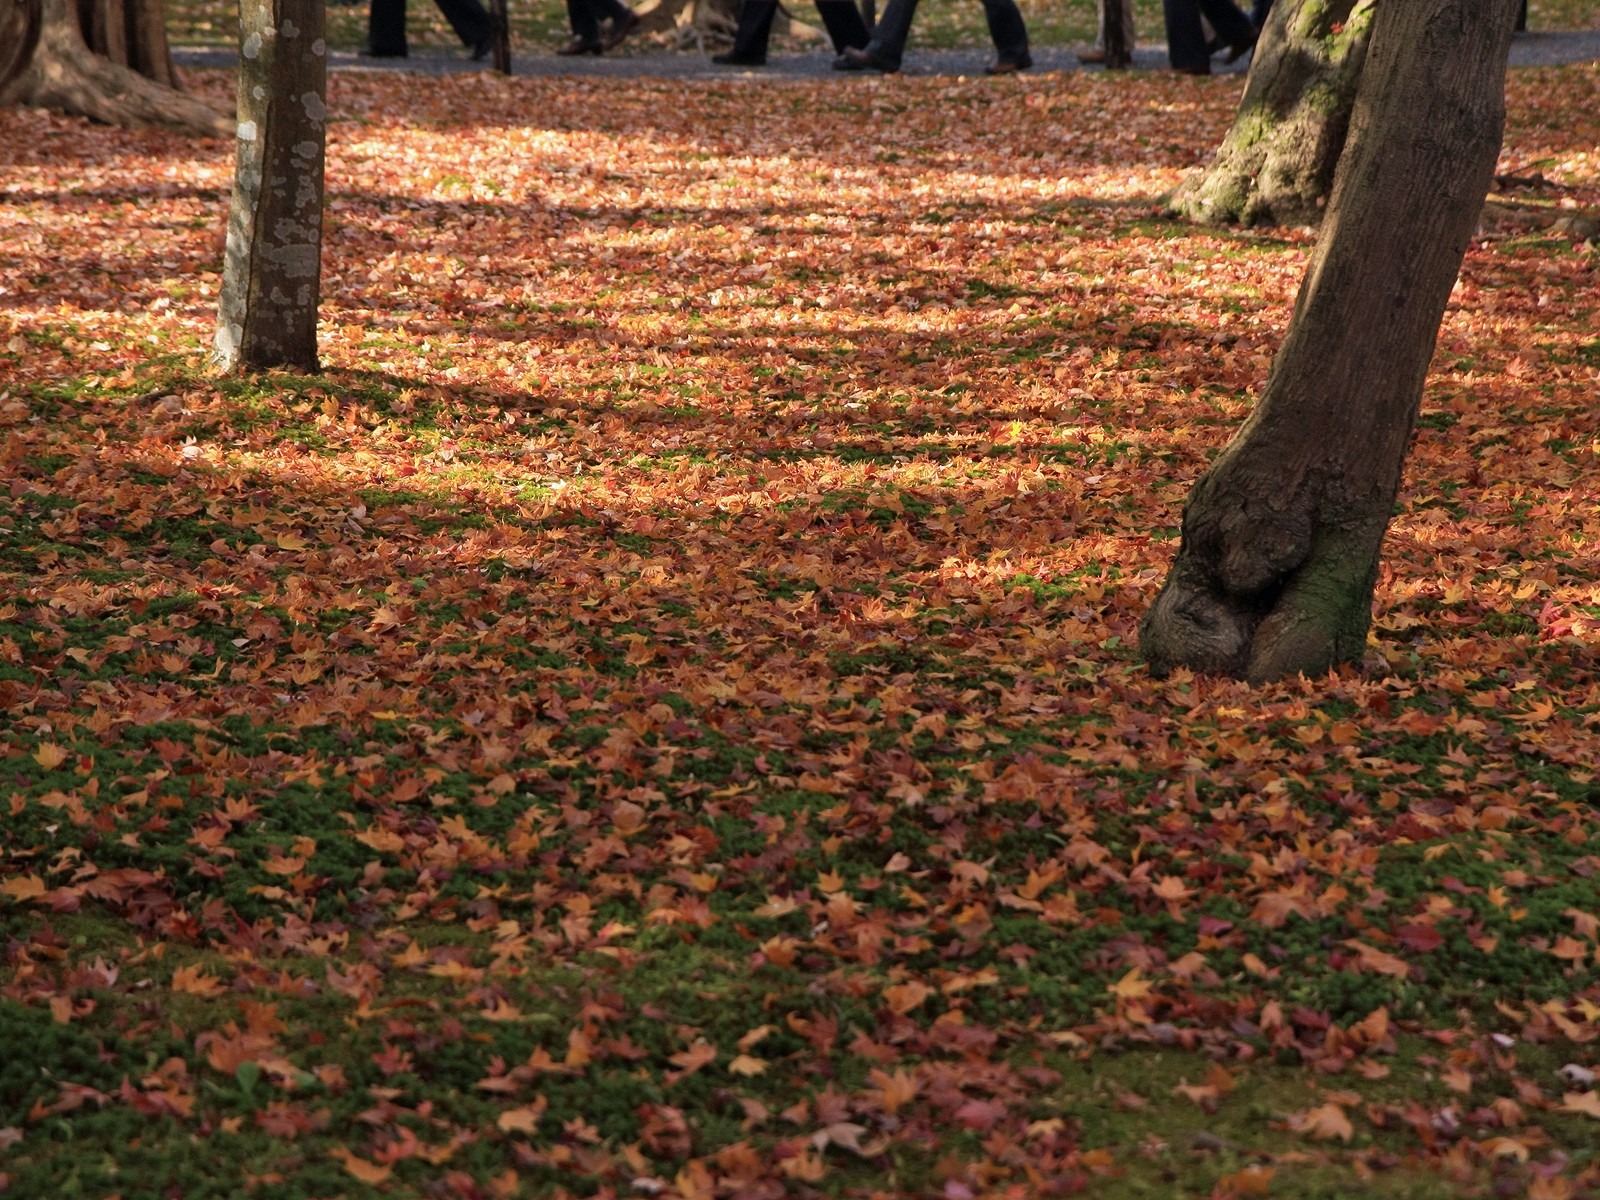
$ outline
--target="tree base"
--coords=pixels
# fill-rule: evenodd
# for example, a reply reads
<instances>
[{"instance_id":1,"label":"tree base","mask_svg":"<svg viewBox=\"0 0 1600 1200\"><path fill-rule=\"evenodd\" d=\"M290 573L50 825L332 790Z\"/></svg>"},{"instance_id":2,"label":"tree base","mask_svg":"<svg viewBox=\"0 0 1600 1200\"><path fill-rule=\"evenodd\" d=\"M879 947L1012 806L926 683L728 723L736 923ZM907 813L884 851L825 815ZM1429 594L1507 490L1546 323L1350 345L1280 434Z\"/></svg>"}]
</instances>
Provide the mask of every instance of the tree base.
<instances>
[{"instance_id":1,"label":"tree base","mask_svg":"<svg viewBox=\"0 0 1600 1200\"><path fill-rule=\"evenodd\" d=\"M32 61L0 98L2 102L48 108L113 125L164 128L199 136L231 138L235 135L235 121L201 101L165 87L89 51L79 32L75 13L65 0L45 0L41 33Z\"/></svg>"}]
</instances>

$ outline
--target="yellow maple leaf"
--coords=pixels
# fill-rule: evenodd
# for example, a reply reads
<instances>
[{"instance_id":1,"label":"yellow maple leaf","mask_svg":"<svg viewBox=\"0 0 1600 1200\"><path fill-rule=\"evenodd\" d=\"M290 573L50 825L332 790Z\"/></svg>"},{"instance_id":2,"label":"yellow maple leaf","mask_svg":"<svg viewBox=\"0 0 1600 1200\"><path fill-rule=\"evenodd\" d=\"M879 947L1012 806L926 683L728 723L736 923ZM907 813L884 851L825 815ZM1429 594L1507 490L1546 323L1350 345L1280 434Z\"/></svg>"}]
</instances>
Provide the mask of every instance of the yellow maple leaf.
<instances>
[{"instance_id":1,"label":"yellow maple leaf","mask_svg":"<svg viewBox=\"0 0 1600 1200\"><path fill-rule=\"evenodd\" d=\"M1587 1092L1568 1092L1563 1094L1563 1102L1558 1110L1562 1112L1584 1115L1600 1120L1600 1092L1589 1091Z\"/></svg>"},{"instance_id":2,"label":"yellow maple leaf","mask_svg":"<svg viewBox=\"0 0 1600 1200\"><path fill-rule=\"evenodd\" d=\"M728 1063L728 1070L733 1073L748 1077L759 1075L765 1072L769 1065L767 1060L745 1054L739 1054Z\"/></svg>"},{"instance_id":3,"label":"yellow maple leaf","mask_svg":"<svg viewBox=\"0 0 1600 1200\"><path fill-rule=\"evenodd\" d=\"M533 1134L548 1104L544 1097L540 1095L532 1104L502 1111L496 1119L496 1126L504 1132L513 1133Z\"/></svg>"},{"instance_id":4,"label":"yellow maple leaf","mask_svg":"<svg viewBox=\"0 0 1600 1200\"><path fill-rule=\"evenodd\" d=\"M1108 986L1107 990L1121 999L1139 999L1149 995L1153 988L1153 983L1143 978L1140 968L1134 967L1115 983Z\"/></svg>"},{"instance_id":5,"label":"yellow maple leaf","mask_svg":"<svg viewBox=\"0 0 1600 1200\"><path fill-rule=\"evenodd\" d=\"M1335 1138L1347 1142L1353 1137L1354 1129L1343 1108L1337 1103L1331 1101L1321 1106L1293 1116L1289 1120L1290 1127L1295 1131L1316 1138L1326 1140Z\"/></svg>"},{"instance_id":6,"label":"yellow maple leaf","mask_svg":"<svg viewBox=\"0 0 1600 1200\"><path fill-rule=\"evenodd\" d=\"M29 900L45 894L48 889L41 878L35 874L9 878L0 884L0 893L19 901Z\"/></svg>"},{"instance_id":7,"label":"yellow maple leaf","mask_svg":"<svg viewBox=\"0 0 1600 1200\"><path fill-rule=\"evenodd\" d=\"M226 990L225 985L216 977L205 974L200 966L197 964L178 968L173 973L171 985L173 991L205 997L213 997Z\"/></svg>"},{"instance_id":8,"label":"yellow maple leaf","mask_svg":"<svg viewBox=\"0 0 1600 1200\"><path fill-rule=\"evenodd\" d=\"M62 747L53 743L43 743L32 757L46 770L53 770L65 762L68 757L68 752Z\"/></svg>"},{"instance_id":9,"label":"yellow maple leaf","mask_svg":"<svg viewBox=\"0 0 1600 1200\"><path fill-rule=\"evenodd\" d=\"M392 1167L388 1165L379 1165L359 1157L342 1146L330 1150L330 1156L340 1161L346 1171L361 1182L372 1184L380 1183L388 1179L392 1172Z\"/></svg>"}]
</instances>

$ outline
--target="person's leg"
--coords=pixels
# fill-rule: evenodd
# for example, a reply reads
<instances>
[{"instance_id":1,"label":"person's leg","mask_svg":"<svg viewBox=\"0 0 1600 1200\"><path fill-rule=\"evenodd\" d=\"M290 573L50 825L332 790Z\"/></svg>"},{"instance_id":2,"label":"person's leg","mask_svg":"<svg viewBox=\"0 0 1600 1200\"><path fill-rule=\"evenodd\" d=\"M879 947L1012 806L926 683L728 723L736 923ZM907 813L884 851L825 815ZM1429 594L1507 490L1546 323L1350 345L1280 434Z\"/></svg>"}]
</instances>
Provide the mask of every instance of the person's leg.
<instances>
[{"instance_id":1,"label":"person's leg","mask_svg":"<svg viewBox=\"0 0 1600 1200\"><path fill-rule=\"evenodd\" d=\"M1210 74L1210 59L1207 52L1206 37L1201 25L1199 7L1196 0L1163 0L1163 11L1170 66L1176 71L1198 74Z\"/></svg>"},{"instance_id":2,"label":"person's leg","mask_svg":"<svg viewBox=\"0 0 1600 1200\"><path fill-rule=\"evenodd\" d=\"M1032 65L1025 22L1015 0L982 0L986 20L992 40L996 48L998 63L1015 68L1025 68Z\"/></svg>"},{"instance_id":3,"label":"person's leg","mask_svg":"<svg viewBox=\"0 0 1600 1200\"><path fill-rule=\"evenodd\" d=\"M1243 10L1230 0L1198 0L1198 8L1215 32L1221 42L1241 52L1254 44L1258 34L1257 28Z\"/></svg>"},{"instance_id":4,"label":"person's leg","mask_svg":"<svg viewBox=\"0 0 1600 1200\"><path fill-rule=\"evenodd\" d=\"M739 11L733 47L728 52L712 56L712 61L720 65L759 66L765 63L772 24L778 9L778 0L744 0Z\"/></svg>"},{"instance_id":5,"label":"person's leg","mask_svg":"<svg viewBox=\"0 0 1600 1200\"><path fill-rule=\"evenodd\" d=\"M1255 0L1250 15L1251 22L1258 30L1263 29L1273 5L1273 0Z\"/></svg>"},{"instance_id":6,"label":"person's leg","mask_svg":"<svg viewBox=\"0 0 1600 1200\"><path fill-rule=\"evenodd\" d=\"M488 46L492 36L493 23L481 0L434 0L437 5L463 44L476 49Z\"/></svg>"},{"instance_id":7,"label":"person's leg","mask_svg":"<svg viewBox=\"0 0 1600 1200\"><path fill-rule=\"evenodd\" d=\"M599 53L602 45L598 17L590 0L566 0L569 23L573 36L570 42L558 52L564 54Z\"/></svg>"},{"instance_id":8,"label":"person's leg","mask_svg":"<svg viewBox=\"0 0 1600 1200\"><path fill-rule=\"evenodd\" d=\"M889 0L863 52L883 68L893 71L899 68L919 0Z\"/></svg>"},{"instance_id":9,"label":"person's leg","mask_svg":"<svg viewBox=\"0 0 1600 1200\"><path fill-rule=\"evenodd\" d=\"M369 15L369 30L365 54L374 57L404 57L408 54L405 21L405 0L371 0Z\"/></svg>"},{"instance_id":10,"label":"person's leg","mask_svg":"<svg viewBox=\"0 0 1600 1200\"><path fill-rule=\"evenodd\" d=\"M815 5L832 42L836 54L850 48L864 47L870 41L871 33L855 0L815 0Z\"/></svg>"}]
</instances>

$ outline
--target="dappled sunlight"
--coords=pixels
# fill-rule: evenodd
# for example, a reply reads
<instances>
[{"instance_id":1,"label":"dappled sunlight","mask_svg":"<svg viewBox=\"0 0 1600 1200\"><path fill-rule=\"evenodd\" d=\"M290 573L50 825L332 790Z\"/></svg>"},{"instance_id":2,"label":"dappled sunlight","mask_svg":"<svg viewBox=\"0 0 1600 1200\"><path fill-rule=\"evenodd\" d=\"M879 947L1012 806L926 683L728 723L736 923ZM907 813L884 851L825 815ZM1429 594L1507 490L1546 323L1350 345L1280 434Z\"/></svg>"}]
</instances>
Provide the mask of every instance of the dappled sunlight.
<instances>
[{"instance_id":1,"label":"dappled sunlight","mask_svg":"<svg viewBox=\"0 0 1600 1200\"><path fill-rule=\"evenodd\" d=\"M0 859L0 1016L75 1064L26 1079L27 1116L0 1130L0 1176L31 1184L91 1143L188 1164L203 1145L285 1195L659 1194L664 1200L892 1192L957 1200L1077 1193L1172 1161L1146 1138L1101 1133L1100 1115L1171 1107L1174 1140L1250 1098L1238 1144L1282 1171L1288 1196L1310 1161L1354 1179L1568 1183L1594 1092L1566 1092L1552 1047L1597 1036L1594 765L1600 758L1600 420L1593 249L1540 231L1489 230L1474 245L1447 315L1383 561L1365 661L1263 687L1142 668L1135 633L1175 549L1185 496L1261 395L1312 245L1307 232L1195 229L1162 218L1159 198L1220 134L1236 92L1176 78L1080 76L1003 81L861 80L770 86L335 78L318 376L207 374L227 194L227 149L0 109L0 405L0 762L10 772ZM1581 165L1595 111L1507 151ZM1579 168L1517 186L1531 206L1600 202ZM1265 1177L1237 1171L1215 1195L1264 1194Z\"/></svg>"}]
</instances>

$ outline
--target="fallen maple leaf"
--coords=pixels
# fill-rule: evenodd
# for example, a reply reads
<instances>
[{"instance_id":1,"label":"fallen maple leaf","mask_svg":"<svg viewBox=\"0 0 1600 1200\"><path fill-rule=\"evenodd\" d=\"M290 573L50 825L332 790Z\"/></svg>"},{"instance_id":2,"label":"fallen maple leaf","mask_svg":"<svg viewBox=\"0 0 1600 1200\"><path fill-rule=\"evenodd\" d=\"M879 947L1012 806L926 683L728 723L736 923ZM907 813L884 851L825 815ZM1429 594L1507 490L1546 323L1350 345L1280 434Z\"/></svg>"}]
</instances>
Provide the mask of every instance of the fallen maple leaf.
<instances>
[{"instance_id":1,"label":"fallen maple leaf","mask_svg":"<svg viewBox=\"0 0 1600 1200\"><path fill-rule=\"evenodd\" d=\"M227 986L216 977L204 973L199 964L176 968L172 976L171 987L173 991L205 997L213 997L225 991Z\"/></svg>"},{"instance_id":2,"label":"fallen maple leaf","mask_svg":"<svg viewBox=\"0 0 1600 1200\"><path fill-rule=\"evenodd\" d=\"M1354 1129L1344 1110L1338 1103L1330 1101L1321 1106L1290 1117L1288 1122L1291 1129L1298 1133L1325 1140L1336 1138L1347 1142L1354 1136Z\"/></svg>"},{"instance_id":3,"label":"fallen maple leaf","mask_svg":"<svg viewBox=\"0 0 1600 1200\"><path fill-rule=\"evenodd\" d=\"M329 1151L329 1156L340 1161L346 1171L361 1182L373 1185L384 1182L392 1175L393 1166L376 1164L360 1157L343 1147L335 1147Z\"/></svg>"},{"instance_id":4,"label":"fallen maple leaf","mask_svg":"<svg viewBox=\"0 0 1600 1200\"><path fill-rule=\"evenodd\" d=\"M49 889L38 875L27 875L9 878L0 883L0 893L18 901L33 899L45 894Z\"/></svg>"},{"instance_id":5,"label":"fallen maple leaf","mask_svg":"<svg viewBox=\"0 0 1600 1200\"><path fill-rule=\"evenodd\" d=\"M1557 1111L1588 1116L1600 1120L1600 1092L1588 1091L1584 1092L1564 1092L1562 1103Z\"/></svg>"},{"instance_id":6,"label":"fallen maple leaf","mask_svg":"<svg viewBox=\"0 0 1600 1200\"><path fill-rule=\"evenodd\" d=\"M502 1132L533 1134L548 1106L547 1100L541 1095L531 1104L503 1111L496 1117L496 1125Z\"/></svg>"},{"instance_id":7,"label":"fallen maple leaf","mask_svg":"<svg viewBox=\"0 0 1600 1200\"><path fill-rule=\"evenodd\" d=\"M54 770L68 759L68 751L55 743L43 743L35 752L33 756L38 763L46 770Z\"/></svg>"}]
</instances>

